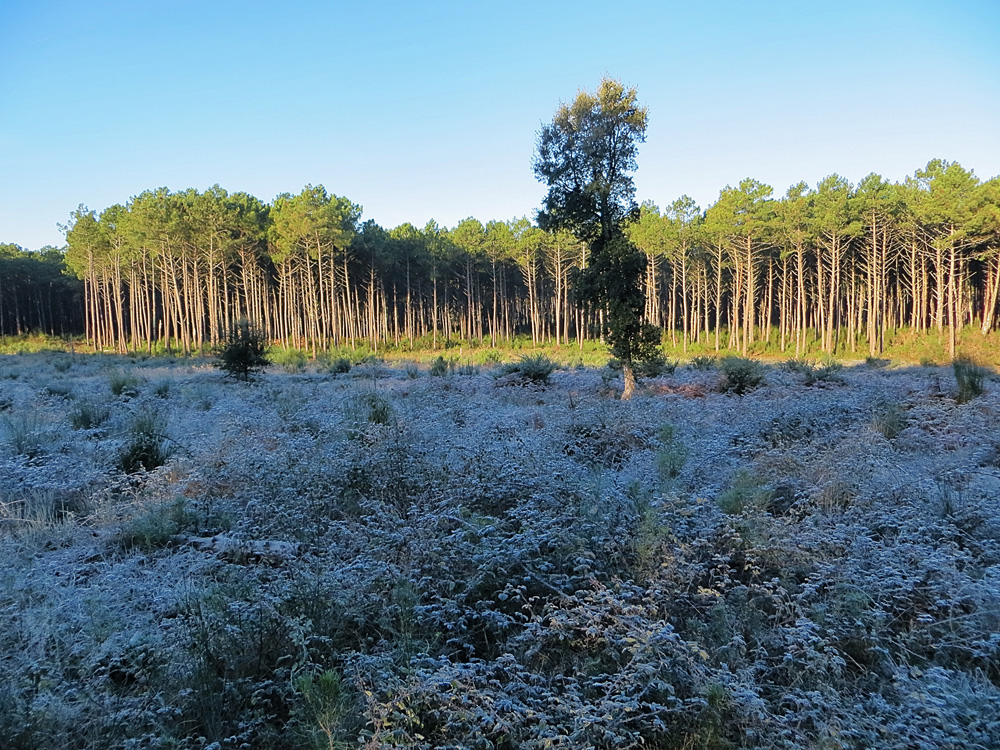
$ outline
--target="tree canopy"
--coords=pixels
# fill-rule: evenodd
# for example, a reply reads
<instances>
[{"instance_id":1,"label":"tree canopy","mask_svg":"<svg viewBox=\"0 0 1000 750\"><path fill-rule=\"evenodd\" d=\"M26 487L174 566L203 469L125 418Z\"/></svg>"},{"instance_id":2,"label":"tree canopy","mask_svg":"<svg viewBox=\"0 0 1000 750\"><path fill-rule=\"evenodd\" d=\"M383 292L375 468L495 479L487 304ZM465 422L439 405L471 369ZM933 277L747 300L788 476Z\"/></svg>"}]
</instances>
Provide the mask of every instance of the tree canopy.
<instances>
[{"instance_id":1,"label":"tree canopy","mask_svg":"<svg viewBox=\"0 0 1000 750\"><path fill-rule=\"evenodd\" d=\"M568 228L582 239L591 240L600 236L607 240L636 209L634 185L631 174L637 167L637 146L644 141L647 123L647 110L637 104L637 91L613 79L604 78L594 94L582 90L571 104L561 104L550 124L543 126L539 134L533 167L536 177L548 186L544 207L538 214L539 225L545 229Z\"/></svg>"}]
</instances>

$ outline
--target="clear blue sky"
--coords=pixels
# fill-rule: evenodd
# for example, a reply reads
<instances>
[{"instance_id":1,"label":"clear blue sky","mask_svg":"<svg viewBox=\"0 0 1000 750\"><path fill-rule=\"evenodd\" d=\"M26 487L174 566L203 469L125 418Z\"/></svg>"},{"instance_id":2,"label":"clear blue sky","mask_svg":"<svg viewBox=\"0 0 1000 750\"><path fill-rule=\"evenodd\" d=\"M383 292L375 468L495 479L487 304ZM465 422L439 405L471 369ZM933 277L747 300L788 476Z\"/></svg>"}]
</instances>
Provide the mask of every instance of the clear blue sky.
<instances>
[{"instance_id":1,"label":"clear blue sky","mask_svg":"<svg viewBox=\"0 0 1000 750\"><path fill-rule=\"evenodd\" d=\"M813 184L834 171L855 182L871 171L898 181L935 157L958 161L985 179L1000 173L1000 0L842 0L658 2L365 2L185 0L112 1L0 0L0 240L32 248L64 242L57 227L80 202L98 210L157 186L204 189L215 183L267 199L317 183L364 206L364 216L390 228L408 220L420 226L432 218L449 227L470 214L484 221L534 214L544 191L529 169L537 132L559 104L610 75L636 87L651 117L636 179L638 198L665 204L686 192L707 208L725 185L750 176L772 185L778 195L799 179Z\"/></svg>"}]
</instances>

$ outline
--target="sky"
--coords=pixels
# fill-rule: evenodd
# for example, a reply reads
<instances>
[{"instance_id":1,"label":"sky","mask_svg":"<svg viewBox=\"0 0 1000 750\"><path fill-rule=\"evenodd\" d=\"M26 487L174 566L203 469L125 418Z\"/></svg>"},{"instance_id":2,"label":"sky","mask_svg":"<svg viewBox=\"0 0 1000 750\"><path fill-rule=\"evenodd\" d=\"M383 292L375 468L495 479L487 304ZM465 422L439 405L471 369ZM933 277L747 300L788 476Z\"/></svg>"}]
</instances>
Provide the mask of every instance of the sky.
<instances>
[{"instance_id":1,"label":"sky","mask_svg":"<svg viewBox=\"0 0 1000 750\"><path fill-rule=\"evenodd\" d=\"M274 0L127 0L0 0L0 240L33 249L65 243L59 227L81 203L98 211L149 189L222 186L267 200L315 183L362 206L364 217L390 228L405 222L453 226L469 215L484 221L534 215L545 192L530 170L537 134L559 105L610 76L636 88L650 118L635 177L638 199L666 205L685 193L707 209L724 187L751 176L772 186L777 196L802 179L813 185L834 171L855 183L871 172L900 181L935 157L959 162L985 180L1000 173L1000 0L864 0L769 2L762 0L458 2Z\"/></svg>"}]
</instances>

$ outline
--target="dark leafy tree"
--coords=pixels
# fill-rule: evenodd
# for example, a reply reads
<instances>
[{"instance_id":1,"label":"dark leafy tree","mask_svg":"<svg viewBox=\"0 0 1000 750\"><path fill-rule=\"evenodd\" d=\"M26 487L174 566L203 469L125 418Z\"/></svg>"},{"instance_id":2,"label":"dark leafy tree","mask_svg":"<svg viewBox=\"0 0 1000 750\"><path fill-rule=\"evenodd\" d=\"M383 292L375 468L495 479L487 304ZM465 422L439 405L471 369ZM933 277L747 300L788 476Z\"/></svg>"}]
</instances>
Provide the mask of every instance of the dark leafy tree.
<instances>
[{"instance_id":1,"label":"dark leafy tree","mask_svg":"<svg viewBox=\"0 0 1000 750\"><path fill-rule=\"evenodd\" d=\"M647 258L625 237L624 222L638 215L632 173L636 168L637 147L645 138L647 111L638 105L636 91L606 77L594 94L581 91L571 105L561 104L551 124L542 127L533 166L537 178L549 185L544 207L537 219L544 230L569 229L589 244L588 266L579 273L574 285L578 303L602 312L602 328L613 354L622 362L624 380L623 399L631 398L635 385L634 362L655 354L660 330L643 322L645 299L642 287Z\"/></svg>"}]
</instances>

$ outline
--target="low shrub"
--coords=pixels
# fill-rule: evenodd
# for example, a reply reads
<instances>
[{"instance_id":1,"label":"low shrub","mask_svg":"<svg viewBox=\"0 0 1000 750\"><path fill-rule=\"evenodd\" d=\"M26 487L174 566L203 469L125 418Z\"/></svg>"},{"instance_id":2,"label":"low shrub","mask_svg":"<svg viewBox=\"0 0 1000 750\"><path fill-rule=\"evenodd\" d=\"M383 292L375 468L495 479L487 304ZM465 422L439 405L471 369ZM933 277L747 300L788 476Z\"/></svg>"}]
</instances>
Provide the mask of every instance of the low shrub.
<instances>
[{"instance_id":1,"label":"low shrub","mask_svg":"<svg viewBox=\"0 0 1000 750\"><path fill-rule=\"evenodd\" d=\"M718 358L713 355L697 355L692 357L689 364L692 369L703 371L710 371L716 369L718 362Z\"/></svg>"},{"instance_id":2,"label":"low shrub","mask_svg":"<svg viewBox=\"0 0 1000 750\"><path fill-rule=\"evenodd\" d=\"M984 393L984 381L989 373L987 369L979 365L968 357L963 355L954 360L952 364L957 386L956 402L960 404L968 402Z\"/></svg>"},{"instance_id":3,"label":"low shrub","mask_svg":"<svg viewBox=\"0 0 1000 750\"><path fill-rule=\"evenodd\" d=\"M43 393L46 395L58 398L69 399L73 397L73 389L69 384L58 382L52 382L43 388Z\"/></svg>"},{"instance_id":4,"label":"low shrub","mask_svg":"<svg viewBox=\"0 0 1000 750\"><path fill-rule=\"evenodd\" d=\"M345 417L350 426L349 431L353 436L357 428L366 423L376 425L390 425L395 417L391 402L385 395L374 389L366 389L357 392L345 402Z\"/></svg>"},{"instance_id":5,"label":"low shrub","mask_svg":"<svg viewBox=\"0 0 1000 750\"><path fill-rule=\"evenodd\" d=\"M439 377L444 376L451 372L454 366L454 362L445 358L443 355L440 355L431 362L429 370L431 375Z\"/></svg>"},{"instance_id":6,"label":"low shrub","mask_svg":"<svg viewBox=\"0 0 1000 750\"><path fill-rule=\"evenodd\" d=\"M3 425L5 429L7 441L14 453L30 458L35 458L43 453L51 440L51 436L37 413L33 412L8 415L3 418Z\"/></svg>"},{"instance_id":7,"label":"low shrub","mask_svg":"<svg viewBox=\"0 0 1000 750\"><path fill-rule=\"evenodd\" d=\"M155 505L126 523L113 539L116 544L125 549L148 552L169 546L177 534L191 522L191 515L186 511L184 498L179 498L175 501Z\"/></svg>"},{"instance_id":8,"label":"low shrub","mask_svg":"<svg viewBox=\"0 0 1000 750\"><path fill-rule=\"evenodd\" d=\"M891 441L906 427L906 418L903 409L895 404L881 404L874 411L871 422L872 429Z\"/></svg>"},{"instance_id":9,"label":"low shrub","mask_svg":"<svg viewBox=\"0 0 1000 750\"><path fill-rule=\"evenodd\" d=\"M660 428L659 435L661 446L656 455L656 467L662 479L674 479L679 475L688 457L688 449L676 437L676 431L672 425L666 424Z\"/></svg>"},{"instance_id":10,"label":"low shrub","mask_svg":"<svg viewBox=\"0 0 1000 750\"><path fill-rule=\"evenodd\" d=\"M95 428L106 422L110 415L110 409L106 404L94 401L81 401L76 406L69 414L70 423L74 429L83 430Z\"/></svg>"},{"instance_id":11,"label":"low shrub","mask_svg":"<svg viewBox=\"0 0 1000 750\"><path fill-rule=\"evenodd\" d=\"M722 376L721 387L723 391L732 392L738 395L742 395L760 386L765 380L765 370L763 365L756 360L735 356L730 356L722 359L719 366Z\"/></svg>"},{"instance_id":12,"label":"low shrub","mask_svg":"<svg viewBox=\"0 0 1000 750\"><path fill-rule=\"evenodd\" d=\"M108 383L112 394L119 397L130 398L137 396L139 391L138 389L140 382L139 378L130 371L114 370L108 376Z\"/></svg>"},{"instance_id":13,"label":"low shrub","mask_svg":"<svg viewBox=\"0 0 1000 750\"><path fill-rule=\"evenodd\" d=\"M827 512L844 511L851 503L857 494L856 489L850 482L836 479L822 486L815 498L816 504L823 510Z\"/></svg>"},{"instance_id":14,"label":"low shrub","mask_svg":"<svg viewBox=\"0 0 1000 750\"><path fill-rule=\"evenodd\" d=\"M307 355L302 350L294 349L277 349L271 356L271 361L275 364L281 366L286 373L295 374L304 372L308 359Z\"/></svg>"},{"instance_id":15,"label":"low shrub","mask_svg":"<svg viewBox=\"0 0 1000 750\"><path fill-rule=\"evenodd\" d=\"M156 411L145 411L135 415L128 426L124 445L119 454L117 464L120 469L126 473L133 473L143 470L151 470L163 465L172 453L167 443L166 419Z\"/></svg>"},{"instance_id":16,"label":"low shrub","mask_svg":"<svg viewBox=\"0 0 1000 750\"><path fill-rule=\"evenodd\" d=\"M812 377L815 369L815 365L811 360L803 358L791 358L782 363L782 368L788 372L805 375L807 378Z\"/></svg>"},{"instance_id":17,"label":"low shrub","mask_svg":"<svg viewBox=\"0 0 1000 750\"><path fill-rule=\"evenodd\" d=\"M843 382L840 373L843 369L843 364L828 356L819 364L807 359L790 359L783 363L782 367L789 372L800 374L804 376L806 385L812 385L818 381L825 382Z\"/></svg>"},{"instance_id":18,"label":"low shrub","mask_svg":"<svg viewBox=\"0 0 1000 750\"><path fill-rule=\"evenodd\" d=\"M330 374L346 374L350 372L352 365L349 359L345 357L338 357L331 360L326 367L326 371Z\"/></svg>"},{"instance_id":19,"label":"low shrub","mask_svg":"<svg viewBox=\"0 0 1000 750\"><path fill-rule=\"evenodd\" d=\"M716 502L724 513L732 515L737 515L749 509L765 510L773 496L772 492L763 487L759 479L751 473L740 470L736 475L730 488L719 495Z\"/></svg>"},{"instance_id":20,"label":"low shrub","mask_svg":"<svg viewBox=\"0 0 1000 750\"><path fill-rule=\"evenodd\" d=\"M843 364L830 357L826 357L818 366L814 368L811 378L807 378L807 382L810 384L815 381L844 383L840 373L843 369Z\"/></svg>"},{"instance_id":21,"label":"low shrub","mask_svg":"<svg viewBox=\"0 0 1000 750\"><path fill-rule=\"evenodd\" d=\"M542 384L548 383L551 374L556 368L556 364L546 356L542 354L521 356L516 362L505 364L501 369L502 374L516 376L529 381Z\"/></svg>"},{"instance_id":22,"label":"low shrub","mask_svg":"<svg viewBox=\"0 0 1000 750\"><path fill-rule=\"evenodd\" d=\"M661 353L657 353L652 356L644 360L634 362L634 372L637 377L642 378L654 378L663 375L669 375L675 373L678 362L666 359ZM621 362L617 358L612 358L608 363L609 368L617 372L621 372L622 368Z\"/></svg>"}]
</instances>

